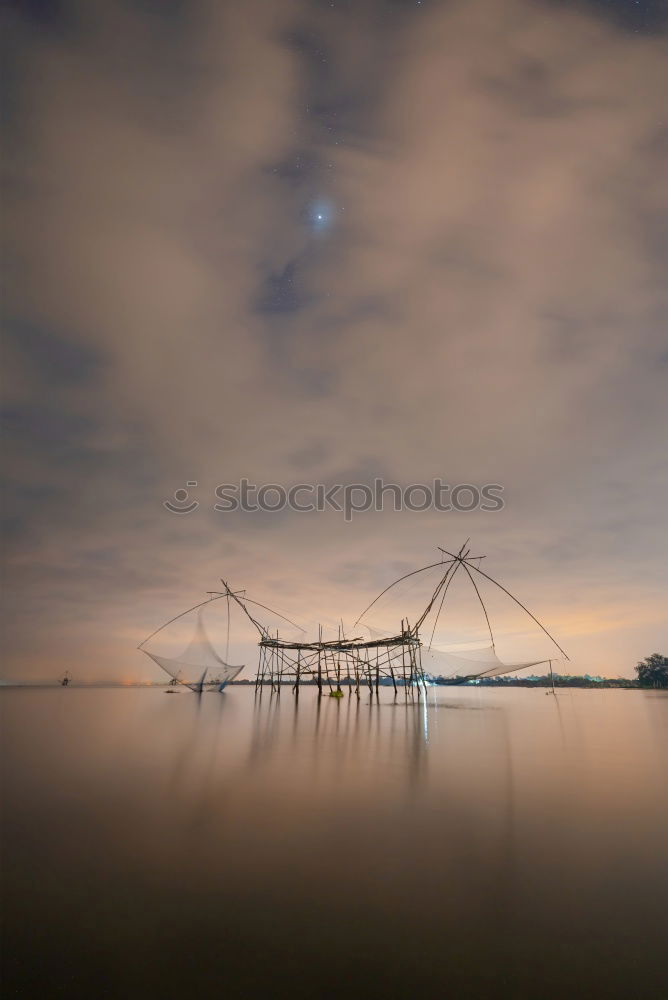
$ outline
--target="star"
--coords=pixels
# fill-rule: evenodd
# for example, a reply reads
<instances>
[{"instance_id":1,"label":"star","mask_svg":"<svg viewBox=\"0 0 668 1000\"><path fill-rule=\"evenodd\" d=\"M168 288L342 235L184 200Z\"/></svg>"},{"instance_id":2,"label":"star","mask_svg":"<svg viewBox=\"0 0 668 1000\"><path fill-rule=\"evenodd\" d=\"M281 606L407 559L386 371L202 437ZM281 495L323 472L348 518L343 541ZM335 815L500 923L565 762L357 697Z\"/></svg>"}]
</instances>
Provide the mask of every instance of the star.
<instances>
[{"instance_id":1,"label":"star","mask_svg":"<svg viewBox=\"0 0 668 1000\"><path fill-rule=\"evenodd\" d=\"M310 206L308 213L308 221L311 229L315 231L322 232L328 229L332 219L332 209L329 203L322 199L319 199Z\"/></svg>"}]
</instances>

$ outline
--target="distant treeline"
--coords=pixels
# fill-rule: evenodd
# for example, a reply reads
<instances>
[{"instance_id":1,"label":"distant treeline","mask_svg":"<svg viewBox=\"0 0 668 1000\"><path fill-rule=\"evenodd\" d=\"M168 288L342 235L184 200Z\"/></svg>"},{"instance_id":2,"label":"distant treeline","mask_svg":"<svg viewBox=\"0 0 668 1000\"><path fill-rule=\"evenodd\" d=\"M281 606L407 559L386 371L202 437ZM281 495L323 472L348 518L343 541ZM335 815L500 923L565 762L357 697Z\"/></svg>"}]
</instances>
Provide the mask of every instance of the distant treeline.
<instances>
[{"instance_id":1,"label":"distant treeline","mask_svg":"<svg viewBox=\"0 0 668 1000\"><path fill-rule=\"evenodd\" d=\"M589 675L569 675L561 674L534 676L523 676L507 675L488 678L481 678L473 682L482 686L507 687L551 687L554 682L554 687L600 688L645 688L664 689L668 688L668 657L656 652L635 666L636 678L607 678ZM455 678L451 679L437 679L437 684L448 684L467 683L465 679Z\"/></svg>"},{"instance_id":2,"label":"distant treeline","mask_svg":"<svg viewBox=\"0 0 668 1000\"><path fill-rule=\"evenodd\" d=\"M642 686L634 678L609 678L586 675L569 675L555 674L553 679L554 687L599 688L627 688L636 689ZM501 687L519 687L552 688L552 678L548 675L521 677L508 675L489 678L483 678L475 682L478 686ZM437 681L437 683L453 683L450 681Z\"/></svg>"},{"instance_id":3,"label":"distant treeline","mask_svg":"<svg viewBox=\"0 0 668 1000\"><path fill-rule=\"evenodd\" d=\"M471 679L466 677L434 678L428 679L428 683L440 686L466 686L552 688L552 680L549 675L523 677L507 675L489 678ZM608 678L585 675L562 675L554 674L554 686L564 688L568 687L587 688L619 688L638 689L646 686L631 678ZM229 682L235 686L247 686L255 684L255 679L249 678ZM379 681L380 687L393 687L392 680L382 676ZM301 686L316 686L317 682L311 679L301 679ZM355 681L341 678L340 687L354 686ZM291 680L280 682L286 686L291 686L295 683ZM403 682L397 677L397 687L404 687ZM367 681L359 687L368 687ZM376 682L374 678L372 684L375 689Z\"/></svg>"},{"instance_id":4,"label":"distant treeline","mask_svg":"<svg viewBox=\"0 0 668 1000\"><path fill-rule=\"evenodd\" d=\"M563 688L621 688L625 689L654 688L668 688L668 658L660 654L654 654L636 666L636 678L618 677L614 678L591 675L550 674L525 676L505 675L486 678L469 678L465 676L428 678L428 682L440 686L455 686L470 685L490 687L507 687L544 688L558 687ZM390 677L381 677L378 681L379 686L390 687L394 684ZM235 685L251 685L255 683L255 679L249 678L230 682ZM353 678L341 678L340 687L346 687L356 684ZM313 687L317 682L313 679L303 679L300 684ZM403 687L403 682L397 677L396 682L397 687ZM294 681L283 681L284 685L291 685ZM373 687L377 682L374 677ZM360 686L366 686L366 681Z\"/></svg>"}]
</instances>

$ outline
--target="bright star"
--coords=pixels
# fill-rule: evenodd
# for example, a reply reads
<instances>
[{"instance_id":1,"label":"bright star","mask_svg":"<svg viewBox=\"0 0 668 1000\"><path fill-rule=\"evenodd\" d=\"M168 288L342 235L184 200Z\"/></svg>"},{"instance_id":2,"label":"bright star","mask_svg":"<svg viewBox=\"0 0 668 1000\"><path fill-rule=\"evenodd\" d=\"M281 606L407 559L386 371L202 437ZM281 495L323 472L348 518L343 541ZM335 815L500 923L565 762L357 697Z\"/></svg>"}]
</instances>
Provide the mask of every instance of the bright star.
<instances>
[{"instance_id":1,"label":"bright star","mask_svg":"<svg viewBox=\"0 0 668 1000\"><path fill-rule=\"evenodd\" d=\"M322 232L329 228L332 217L332 209L328 202L320 199L310 206L308 213L308 218L310 226L313 230Z\"/></svg>"}]
</instances>

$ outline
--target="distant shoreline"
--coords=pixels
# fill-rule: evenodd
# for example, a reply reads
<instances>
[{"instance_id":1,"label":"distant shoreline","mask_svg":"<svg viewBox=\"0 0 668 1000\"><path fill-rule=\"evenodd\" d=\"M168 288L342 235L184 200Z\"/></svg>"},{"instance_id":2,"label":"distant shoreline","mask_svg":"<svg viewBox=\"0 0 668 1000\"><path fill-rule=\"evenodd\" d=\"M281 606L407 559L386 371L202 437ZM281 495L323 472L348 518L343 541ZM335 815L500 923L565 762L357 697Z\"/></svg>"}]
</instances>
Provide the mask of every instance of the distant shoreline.
<instances>
[{"instance_id":1,"label":"distant shoreline","mask_svg":"<svg viewBox=\"0 0 668 1000\"><path fill-rule=\"evenodd\" d=\"M551 689L552 681L549 675L525 678L509 677L482 678L468 681L457 678L439 679L429 683L429 687L547 688ZM588 675L562 675L554 674L554 688L648 690L665 690L665 688L643 685L633 678L605 678ZM138 689L175 690L174 686L167 682L118 682L114 681L86 682L73 680L65 687L81 689ZM9 688L53 689L64 686L57 682L35 681L0 681L0 689ZM228 686L255 687L255 679L229 681ZM380 687L392 688L392 681L388 678L381 678ZM316 687L318 682L310 680L302 680L301 687ZM340 685L342 689L353 685L343 678ZM293 681L281 683L282 687L289 688L293 686ZM205 685L205 690L217 690L217 685ZM178 687L189 687L183 684Z\"/></svg>"}]
</instances>

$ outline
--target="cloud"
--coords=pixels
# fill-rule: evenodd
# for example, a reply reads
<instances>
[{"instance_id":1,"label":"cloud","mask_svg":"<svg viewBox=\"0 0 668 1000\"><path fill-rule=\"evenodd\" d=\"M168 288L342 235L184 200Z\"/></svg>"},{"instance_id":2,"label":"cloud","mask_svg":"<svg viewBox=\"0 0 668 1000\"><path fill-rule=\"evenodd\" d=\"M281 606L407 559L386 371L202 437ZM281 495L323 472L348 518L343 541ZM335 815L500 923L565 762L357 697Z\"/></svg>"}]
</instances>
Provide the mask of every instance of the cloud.
<instances>
[{"instance_id":1,"label":"cloud","mask_svg":"<svg viewBox=\"0 0 668 1000\"><path fill-rule=\"evenodd\" d=\"M10 513L13 644L18 669L42 672L44 650L68 662L105 636L103 673L154 623L227 574L308 618L357 609L401 567L430 561L433 544L472 535L524 594L539 593L544 614L577 640L583 616L568 606L574 591L585 596L603 656L615 656L599 629L626 608L642 609L647 647L660 645L665 558L665 461L665 245L659 220L665 211L664 36L638 34L572 7L479 0L408 11L370 3L352 15L301 3L193 4L183 11L124 5L72 5L69 18L46 29L17 14L12 157L7 172L10 298L8 415L13 442ZM336 516L227 519L210 511L218 482L371 479L380 473L387 479L501 482L508 506L500 515L364 514L350 526ZM202 509L186 519L166 514L160 503L188 479L197 479ZM326 198L333 219L323 230L308 225L309 205ZM40 629L29 629L26 607L40 615Z\"/></svg>"}]
</instances>

